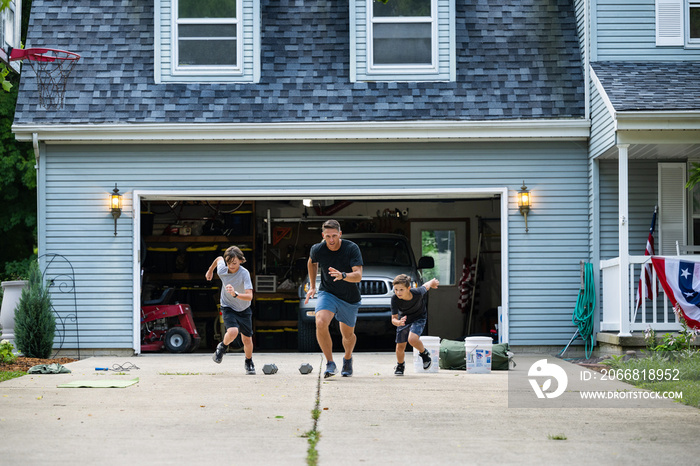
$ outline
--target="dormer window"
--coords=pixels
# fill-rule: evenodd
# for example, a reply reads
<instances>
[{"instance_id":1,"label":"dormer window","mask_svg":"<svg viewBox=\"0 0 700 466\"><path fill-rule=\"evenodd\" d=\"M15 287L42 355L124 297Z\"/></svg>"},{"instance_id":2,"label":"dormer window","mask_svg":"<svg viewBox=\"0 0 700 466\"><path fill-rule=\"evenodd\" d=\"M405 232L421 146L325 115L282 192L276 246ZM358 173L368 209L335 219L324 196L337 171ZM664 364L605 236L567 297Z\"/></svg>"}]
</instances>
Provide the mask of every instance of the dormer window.
<instances>
[{"instance_id":1,"label":"dormer window","mask_svg":"<svg viewBox=\"0 0 700 466\"><path fill-rule=\"evenodd\" d=\"M175 20L174 37L177 44L177 60L176 70L196 70L202 67L209 67L220 70L224 67L230 71L241 72L238 68L240 49L239 31L237 13L237 0L216 0L205 2L198 0L177 0L178 11Z\"/></svg>"},{"instance_id":2,"label":"dormer window","mask_svg":"<svg viewBox=\"0 0 700 466\"><path fill-rule=\"evenodd\" d=\"M374 70L383 68L391 70L398 70L402 68L416 69L423 67L431 71L435 69L433 46L436 42L437 28L433 8L435 4L430 0L415 0L410 2L402 1L392 1L385 4L377 1L372 2L372 13L370 17L370 52L371 60L370 69Z\"/></svg>"},{"instance_id":3,"label":"dormer window","mask_svg":"<svg viewBox=\"0 0 700 466\"><path fill-rule=\"evenodd\" d=\"M391 0L385 3L374 0L352 0L350 4L351 12L351 47L352 81L447 81L455 79L454 33L454 0Z\"/></svg>"},{"instance_id":4,"label":"dormer window","mask_svg":"<svg viewBox=\"0 0 700 466\"><path fill-rule=\"evenodd\" d=\"M259 41L260 17L258 0L156 0L156 82L258 82L260 73L259 54Z\"/></svg>"}]
</instances>

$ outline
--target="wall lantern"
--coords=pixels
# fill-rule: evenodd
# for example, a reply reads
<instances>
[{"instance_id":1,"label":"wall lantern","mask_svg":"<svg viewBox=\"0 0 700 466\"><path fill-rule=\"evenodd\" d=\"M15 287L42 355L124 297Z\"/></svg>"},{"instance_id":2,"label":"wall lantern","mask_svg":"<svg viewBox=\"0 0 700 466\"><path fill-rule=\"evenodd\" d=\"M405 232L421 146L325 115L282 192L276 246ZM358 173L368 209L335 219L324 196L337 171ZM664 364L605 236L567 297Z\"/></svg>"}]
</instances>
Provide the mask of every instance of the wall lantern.
<instances>
[{"instance_id":1,"label":"wall lantern","mask_svg":"<svg viewBox=\"0 0 700 466\"><path fill-rule=\"evenodd\" d=\"M527 216L530 210L531 204L531 196L523 180L523 184L520 190L517 194L518 205L520 213L524 216L526 229L524 231L528 232L527 220Z\"/></svg>"},{"instance_id":2,"label":"wall lantern","mask_svg":"<svg viewBox=\"0 0 700 466\"><path fill-rule=\"evenodd\" d=\"M115 187L110 197L110 202L111 212L114 219L114 235L117 236L117 219L121 216L122 208L122 194L120 194L115 182Z\"/></svg>"}]
</instances>

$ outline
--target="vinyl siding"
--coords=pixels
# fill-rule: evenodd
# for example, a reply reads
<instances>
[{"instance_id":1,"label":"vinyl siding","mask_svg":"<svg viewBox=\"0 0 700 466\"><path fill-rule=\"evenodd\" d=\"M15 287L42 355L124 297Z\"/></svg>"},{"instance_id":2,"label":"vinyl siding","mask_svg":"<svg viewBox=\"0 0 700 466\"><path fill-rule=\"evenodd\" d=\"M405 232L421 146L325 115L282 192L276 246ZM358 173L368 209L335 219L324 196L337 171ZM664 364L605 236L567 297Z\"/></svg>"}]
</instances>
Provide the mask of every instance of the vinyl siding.
<instances>
[{"instance_id":1,"label":"vinyl siding","mask_svg":"<svg viewBox=\"0 0 700 466\"><path fill-rule=\"evenodd\" d=\"M658 202L658 161L651 161L629 160L629 254L639 256L644 255L649 231L655 206ZM601 160L600 165L600 179L601 229L600 233L601 251L601 260L619 257L618 232L618 160ZM657 222L654 236L656 253L660 254L659 243L659 216ZM653 308L651 301L646 301L646 317L648 323L652 321ZM657 318L663 319L663 299L657 303ZM639 269L636 267L633 282L636 289L639 278ZM641 322L641 310L637 314L636 322ZM602 303L602 296L597 301Z\"/></svg>"},{"instance_id":2,"label":"vinyl siding","mask_svg":"<svg viewBox=\"0 0 700 466\"><path fill-rule=\"evenodd\" d=\"M586 53L588 53L588 48L585 41L586 36L585 33L586 28L589 26L586 22L586 17L585 12L586 4L586 0L575 0L574 5L576 16L576 21L577 33L579 40L579 49L581 56L581 60L584 65L587 61Z\"/></svg>"},{"instance_id":3,"label":"vinyl siding","mask_svg":"<svg viewBox=\"0 0 700 466\"><path fill-rule=\"evenodd\" d=\"M609 109L606 105L603 98L595 84L595 78L593 75L590 83L591 107L591 134L589 146L589 152L591 157L597 157L615 144L616 138L616 130L615 121Z\"/></svg>"},{"instance_id":4,"label":"vinyl siding","mask_svg":"<svg viewBox=\"0 0 700 466\"><path fill-rule=\"evenodd\" d=\"M665 61L696 60L700 59L700 48L685 48L681 46L670 47L666 46L656 47L655 0L592 0L592 6L595 18L593 37L597 38L592 44L592 60L597 61Z\"/></svg>"},{"instance_id":5,"label":"vinyl siding","mask_svg":"<svg viewBox=\"0 0 700 466\"><path fill-rule=\"evenodd\" d=\"M131 348L132 308L132 193L134 189L180 190L184 193L200 190L229 190L233 197L237 189L259 190L262 197L267 190L320 188L332 186L341 189L431 188L509 188L509 289L511 345L565 345L575 330L570 321L579 288L579 260L589 258L588 162L585 144L575 143L530 143L345 145L137 146L45 146L42 154L46 201L42 211L42 253L60 253L68 258L76 271L81 346ZM533 208L528 218L529 234L525 230L514 196L524 180L533 193ZM124 194L124 212L118 222L118 237L113 235L113 220L108 210L108 195L116 182ZM56 304L66 312L68 304L60 299Z\"/></svg>"},{"instance_id":6,"label":"vinyl siding","mask_svg":"<svg viewBox=\"0 0 700 466\"><path fill-rule=\"evenodd\" d=\"M644 255L648 234L655 205L658 201L657 161L649 161L629 160L629 253L633 255ZM600 162L601 235L601 259L609 259L619 256L618 237L618 160L605 160Z\"/></svg>"}]
</instances>

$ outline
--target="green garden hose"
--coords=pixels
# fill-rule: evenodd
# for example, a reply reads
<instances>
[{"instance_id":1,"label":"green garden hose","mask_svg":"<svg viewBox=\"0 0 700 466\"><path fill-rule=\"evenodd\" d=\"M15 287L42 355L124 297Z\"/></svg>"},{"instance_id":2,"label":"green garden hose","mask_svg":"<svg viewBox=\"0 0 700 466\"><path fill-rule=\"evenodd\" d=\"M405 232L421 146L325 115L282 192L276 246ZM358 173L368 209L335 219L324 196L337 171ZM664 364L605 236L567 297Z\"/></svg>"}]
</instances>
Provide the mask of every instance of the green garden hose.
<instances>
[{"instance_id":1,"label":"green garden hose","mask_svg":"<svg viewBox=\"0 0 700 466\"><path fill-rule=\"evenodd\" d=\"M590 263L585 263L584 278L584 286L579 292L576 307L572 317L572 321L578 328L578 333L584 342L585 348L585 358L590 358L593 349L594 343L593 333L594 329L594 323L593 319L595 304L595 290L593 270L593 265Z\"/></svg>"}]
</instances>

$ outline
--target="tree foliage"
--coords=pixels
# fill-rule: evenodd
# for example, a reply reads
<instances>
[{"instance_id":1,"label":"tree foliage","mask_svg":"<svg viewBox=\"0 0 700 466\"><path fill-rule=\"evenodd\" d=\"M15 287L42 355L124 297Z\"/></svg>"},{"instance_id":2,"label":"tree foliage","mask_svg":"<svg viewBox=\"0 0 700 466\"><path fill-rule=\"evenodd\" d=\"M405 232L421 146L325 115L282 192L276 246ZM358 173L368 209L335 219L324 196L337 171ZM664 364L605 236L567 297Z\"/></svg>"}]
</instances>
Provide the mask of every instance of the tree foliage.
<instances>
[{"instance_id":1,"label":"tree foliage","mask_svg":"<svg viewBox=\"0 0 700 466\"><path fill-rule=\"evenodd\" d=\"M0 280L26 278L27 274L26 261L34 258L37 241L36 176L34 155L30 143L18 143L11 131L18 92L20 76L11 71L5 78L12 86L8 91L0 90L0 235L2 242L0 249ZM23 0L22 5L22 41L26 36L32 0ZM0 10L7 7L9 0L0 0Z\"/></svg>"},{"instance_id":2,"label":"tree foliage","mask_svg":"<svg viewBox=\"0 0 700 466\"><path fill-rule=\"evenodd\" d=\"M692 163L692 167L689 171L689 179L686 184L686 188L691 189L700 181L700 164Z\"/></svg>"},{"instance_id":3,"label":"tree foliage","mask_svg":"<svg viewBox=\"0 0 700 466\"><path fill-rule=\"evenodd\" d=\"M30 266L28 284L22 291L19 302L15 311L15 340L18 349L25 357L46 359L50 357L53 345L56 326L55 318L52 311L52 305L49 290L45 285L42 274L36 261Z\"/></svg>"},{"instance_id":4,"label":"tree foliage","mask_svg":"<svg viewBox=\"0 0 700 466\"><path fill-rule=\"evenodd\" d=\"M11 81L7 78L10 73L10 68L4 63L0 63L0 86L5 92L9 92L13 85ZM10 6L10 0L0 0L0 13L4 10Z\"/></svg>"},{"instance_id":5,"label":"tree foliage","mask_svg":"<svg viewBox=\"0 0 700 466\"><path fill-rule=\"evenodd\" d=\"M9 273L6 264L27 259L33 255L36 242L37 213L36 204L36 180L35 161L31 144L17 142L11 130L19 85L15 85L9 92L0 92L0 234L3 246L0 250L0 276L5 276ZM17 84L19 77L11 74L10 79Z\"/></svg>"}]
</instances>

